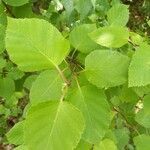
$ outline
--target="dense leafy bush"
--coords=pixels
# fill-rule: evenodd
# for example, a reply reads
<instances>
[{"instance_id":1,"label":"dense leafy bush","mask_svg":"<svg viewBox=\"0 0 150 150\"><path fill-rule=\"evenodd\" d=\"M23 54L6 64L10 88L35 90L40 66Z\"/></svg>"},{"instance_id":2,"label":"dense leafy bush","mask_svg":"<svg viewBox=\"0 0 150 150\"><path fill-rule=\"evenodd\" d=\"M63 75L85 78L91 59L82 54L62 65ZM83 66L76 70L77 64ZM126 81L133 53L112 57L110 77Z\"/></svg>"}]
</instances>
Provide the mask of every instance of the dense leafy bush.
<instances>
[{"instance_id":1,"label":"dense leafy bush","mask_svg":"<svg viewBox=\"0 0 150 150\"><path fill-rule=\"evenodd\" d=\"M142 1L126 0L26 0L1 0L0 3L0 100L0 149L29 150L97 150L150 150L150 62L149 27L150 23L149 19L149 15L150 4L149 0Z\"/></svg>"}]
</instances>

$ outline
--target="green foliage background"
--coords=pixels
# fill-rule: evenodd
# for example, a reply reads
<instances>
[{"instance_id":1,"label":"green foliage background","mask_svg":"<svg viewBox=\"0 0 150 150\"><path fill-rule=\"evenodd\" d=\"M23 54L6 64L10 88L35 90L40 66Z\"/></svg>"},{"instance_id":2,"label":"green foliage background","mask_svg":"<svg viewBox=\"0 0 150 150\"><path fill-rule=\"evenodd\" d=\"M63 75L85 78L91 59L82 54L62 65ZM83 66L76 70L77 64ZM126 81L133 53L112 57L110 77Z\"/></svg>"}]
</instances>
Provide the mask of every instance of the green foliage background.
<instances>
[{"instance_id":1,"label":"green foliage background","mask_svg":"<svg viewBox=\"0 0 150 150\"><path fill-rule=\"evenodd\" d=\"M19 150L119 150L150 150L150 49L150 0L0 0L0 150L10 149Z\"/></svg>"}]
</instances>

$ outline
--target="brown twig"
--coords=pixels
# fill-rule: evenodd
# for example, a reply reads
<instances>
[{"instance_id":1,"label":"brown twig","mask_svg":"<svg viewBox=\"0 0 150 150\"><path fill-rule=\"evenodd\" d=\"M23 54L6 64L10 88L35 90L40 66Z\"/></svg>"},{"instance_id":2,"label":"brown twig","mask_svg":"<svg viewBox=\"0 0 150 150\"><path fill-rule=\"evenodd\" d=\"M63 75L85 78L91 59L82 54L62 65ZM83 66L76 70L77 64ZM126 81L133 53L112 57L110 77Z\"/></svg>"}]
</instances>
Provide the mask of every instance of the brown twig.
<instances>
[{"instance_id":1,"label":"brown twig","mask_svg":"<svg viewBox=\"0 0 150 150\"><path fill-rule=\"evenodd\" d=\"M127 124L128 127L133 130L139 135L140 134L136 128L130 124L126 117L121 111L114 107L113 106L114 111L115 111L119 114L120 114Z\"/></svg>"}]
</instances>

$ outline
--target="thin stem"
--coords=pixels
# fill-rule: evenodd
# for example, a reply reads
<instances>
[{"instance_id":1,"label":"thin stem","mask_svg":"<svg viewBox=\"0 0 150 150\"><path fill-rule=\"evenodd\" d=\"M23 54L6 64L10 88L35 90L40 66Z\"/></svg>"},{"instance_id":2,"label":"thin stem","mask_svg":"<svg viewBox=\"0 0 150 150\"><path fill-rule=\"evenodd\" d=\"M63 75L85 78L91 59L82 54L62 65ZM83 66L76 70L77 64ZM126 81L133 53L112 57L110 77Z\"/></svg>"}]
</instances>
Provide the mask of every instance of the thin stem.
<instances>
[{"instance_id":1,"label":"thin stem","mask_svg":"<svg viewBox=\"0 0 150 150\"><path fill-rule=\"evenodd\" d=\"M80 85L77 78L75 74L73 74L73 76L77 84L77 86L80 90Z\"/></svg>"},{"instance_id":2,"label":"thin stem","mask_svg":"<svg viewBox=\"0 0 150 150\"><path fill-rule=\"evenodd\" d=\"M75 49L72 54L71 56L72 60L74 56L77 50L78 49Z\"/></svg>"},{"instance_id":3,"label":"thin stem","mask_svg":"<svg viewBox=\"0 0 150 150\"><path fill-rule=\"evenodd\" d=\"M62 88L62 95L60 99L61 103L63 101L66 94L68 90L68 85L66 84L64 84Z\"/></svg>"},{"instance_id":4,"label":"thin stem","mask_svg":"<svg viewBox=\"0 0 150 150\"><path fill-rule=\"evenodd\" d=\"M67 85L68 87L69 83L69 82L66 78L63 73L58 66L55 66L60 75L63 80Z\"/></svg>"},{"instance_id":5,"label":"thin stem","mask_svg":"<svg viewBox=\"0 0 150 150\"><path fill-rule=\"evenodd\" d=\"M62 72L58 66L55 66L57 70L64 82L64 84L62 88L62 95L60 99L61 103L63 101L66 94L68 90L68 87L70 83L69 82L64 75L63 71L64 72L67 68L65 68Z\"/></svg>"},{"instance_id":6,"label":"thin stem","mask_svg":"<svg viewBox=\"0 0 150 150\"><path fill-rule=\"evenodd\" d=\"M69 82L66 78L63 72L68 68L65 68L62 72L58 66L55 66L57 70L64 82L64 84L62 88L62 95L60 99L61 103L63 101L66 94L68 90L68 87L70 83Z\"/></svg>"},{"instance_id":7,"label":"thin stem","mask_svg":"<svg viewBox=\"0 0 150 150\"><path fill-rule=\"evenodd\" d=\"M60 75L64 82L64 84L62 88L62 95L60 99L61 103L63 101L66 94L68 90L68 87L70 83L69 82L66 78L63 72L68 68L65 68L62 72L58 66L55 66Z\"/></svg>"},{"instance_id":8,"label":"thin stem","mask_svg":"<svg viewBox=\"0 0 150 150\"><path fill-rule=\"evenodd\" d=\"M83 67L84 70L82 70L76 73L79 74L84 73L86 71Z\"/></svg>"},{"instance_id":9,"label":"thin stem","mask_svg":"<svg viewBox=\"0 0 150 150\"><path fill-rule=\"evenodd\" d=\"M129 123L126 117L125 115L124 117L124 115L121 111L114 107L113 108L114 110L121 115L124 120L125 118L126 124L127 122L128 127L135 131L139 136L140 134L136 128Z\"/></svg>"},{"instance_id":10,"label":"thin stem","mask_svg":"<svg viewBox=\"0 0 150 150\"><path fill-rule=\"evenodd\" d=\"M68 81L61 70L58 65L54 65L56 64L46 55L40 51L39 51L42 55L48 59L51 64L53 64L53 65L56 69L65 83L68 85L69 85L69 82ZM37 48L37 50L38 50L38 49Z\"/></svg>"}]
</instances>

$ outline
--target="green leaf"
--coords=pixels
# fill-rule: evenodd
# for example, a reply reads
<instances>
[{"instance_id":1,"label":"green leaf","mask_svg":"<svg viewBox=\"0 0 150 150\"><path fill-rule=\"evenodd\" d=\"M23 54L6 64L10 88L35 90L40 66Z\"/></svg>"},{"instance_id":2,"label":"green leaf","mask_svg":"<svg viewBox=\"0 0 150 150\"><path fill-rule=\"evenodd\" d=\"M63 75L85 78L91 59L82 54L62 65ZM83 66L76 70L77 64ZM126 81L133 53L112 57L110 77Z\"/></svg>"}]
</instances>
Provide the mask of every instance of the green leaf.
<instances>
[{"instance_id":1,"label":"green leaf","mask_svg":"<svg viewBox=\"0 0 150 150\"><path fill-rule=\"evenodd\" d=\"M127 28L122 27L110 26L106 26L108 27L103 27L99 28L88 35L90 36L92 40L101 45L106 47L113 48L117 48L121 47L127 43L128 43L129 33L127 29Z\"/></svg>"},{"instance_id":2,"label":"green leaf","mask_svg":"<svg viewBox=\"0 0 150 150\"><path fill-rule=\"evenodd\" d=\"M134 54L129 67L129 87L141 86L145 86L149 84L150 84L150 77L149 79L150 73L150 50L149 52L150 46L146 44L144 44L142 45L136 50L135 54Z\"/></svg>"},{"instance_id":3,"label":"green leaf","mask_svg":"<svg viewBox=\"0 0 150 150\"><path fill-rule=\"evenodd\" d=\"M11 113L10 110L11 109L6 108L4 105L0 104L0 115L4 115L6 119L8 117L9 117Z\"/></svg>"},{"instance_id":4,"label":"green leaf","mask_svg":"<svg viewBox=\"0 0 150 150\"><path fill-rule=\"evenodd\" d=\"M8 140L10 144L19 145L23 144L24 140L24 132L23 134L24 121L20 121L22 122L18 122L17 124L14 124L16 125L12 128L11 129L6 135L7 137L7 141Z\"/></svg>"},{"instance_id":5,"label":"green leaf","mask_svg":"<svg viewBox=\"0 0 150 150\"><path fill-rule=\"evenodd\" d=\"M55 67L61 63L68 53L69 47L68 40L64 39L60 32L53 26L49 23L48 22L41 19L16 19L8 18L8 24L6 34L6 48L9 54L12 61L18 65L20 70L29 72L41 70L50 68L55 66ZM18 43L20 44L15 44Z\"/></svg>"},{"instance_id":6,"label":"green leaf","mask_svg":"<svg viewBox=\"0 0 150 150\"><path fill-rule=\"evenodd\" d=\"M77 145L81 137L82 133L84 129L84 119L80 111L70 104L66 103L68 102L60 101L62 102L47 102L39 104L34 107L31 108L28 113L26 118L25 127L25 145L27 145L28 149L33 150L40 150L44 148L44 150L62 150L62 148L65 150L69 150L74 149Z\"/></svg>"},{"instance_id":7,"label":"green leaf","mask_svg":"<svg viewBox=\"0 0 150 150\"><path fill-rule=\"evenodd\" d=\"M6 13L5 12L5 8L1 0L0 2L0 24L2 25L6 25L7 21Z\"/></svg>"},{"instance_id":8,"label":"green leaf","mask_svg":"<svg viewBox=\"0 0 150 150\"><path fill-rule=\"evenodd\" d=\"M28 77L26 79L23 86L24 87L29 90L31 89L32 85L36 79L38 75L34 74L32 75L31 75Z\"/></svg>"},{"instance_id":9,"label":"green leaf","mask_svg":"<svg viewBox=\"0 0 150 150\"><path fill-rule=\"evenodd\" d=\"M33 5L32 7L33 3L27 3L27 4L17 7L13 7L12 10L12 12L16 18L31 18L36 17L34 18L38 17L33 11L32 9Z\"/></svg>"},{"instance_id":10,"label":"green leaf","mask_svg":"<svg viewBox=\"0 0 150 150\"><path fill-rule=\"evenodd\" d=\"M127 23L129 19L129 13L128 6L123 4L115 4L117 5L113 5L111 9L108 11L107 16L108 23L113 26L125 26Z\"/></svg>"},{"instance_id":11,"label":"green leaf","mask_svg":"<svg viewBox=\"0 0 150 150\"><path fill-rule=\"evenodd\" d=\"M2 53L4 51L5 47L5 41L4 43L5 35L5 28L6 30L5 26L0 24L0 53Z\"/></svg>"},{"instance_id":12,"label":"green leaf","mask_svg":"<svg viewBox=\"0 0 150 150\"><path fill-rule=\"evenodd\" d=\"M75 150L90 150L92 147L92 145L88 143L83 140L80 140L79 144L78 145Z\"/></svg>"},{"instance_id":13,"label":"green leaf","mask_svg":"<svg viewBox=\"0 0 150 150\"><path fill-rule=\"evenodd\" d=\"M11 68L8 72L7 77L8 77L14 80L18 80L22 78L24 76L24 72L23 72L16 67Z\"/></svg>"},{"instance_id":14,"label":"green leaf","mask_svg":"<svg viewBox=\"0 0 150 150\"><path fill-rule=\"evenodd\" d=\"M61 0L63 5L64 5L65 9L67 13L68 18L69 17L74 9L74 0Z\"/></svg>"},{"instance_id":15,"label":"green leaf","mask_svg":"<svg viewBox=\"0 0 150 150\"><path fill-rule=\"evenodd\" d=\"M100 142L100 143L94 146L94 150L117 150L117 147L113 141L109 139L105 139L101 141Z\"/></svg>"},{"instance_id":16,"label":"green leaf","mask_svg":"<svg viewBox=\"0 0 150 150\"><path fill-rule=\"evenodd\" d=\"M139 110L141 111L137 113L135 118L136 122L137 122L141 125L146 128L150 128L150 112L148 113L149 112L145 113L144 110Z\"/></svg>"},{"instance_id":17,"label":"green leaf","mask_svg":"<svg viewBox=\"0 0 150 150\"><path fill-rule=\"evenodd\" d=\"M96 2L98 0L91 0L91 2L94 8L95 8Z\"/></svg>"},{"instance_id":18,"label":"green leaf","mask_svg":"<svg viewBox=\"0 0 150 150\"><path fill-rule=\"evenodd\" d=\"M2 0L7 4L13 6L20 6L25 4L29 2L29 0Z\"/></svg>"},{"instance_id":19,"label":"green leaf","mask_svg":"<svg viewBox=\"0 0 150 150\"><path fill-rule=\"evenodd\" d=\"M132 88L139 97L144 97L144 95L146 95L150 93L150 85L146 85L148 86L135 87Z\"/></svg>"},{"instance_id":20,"label":"green leaf","mask_svg":"<svg viewBox=\"0 0 150 150\"><path fill-rule=\"evenodd\" d=\"M92 85L80 87L78 84L78 89L75 89L70 97L68 98L74 106L75 106L82 112L85 119L86 127L84 132L82 138L86 141L93 144L98 142L104 137L105 133L108 129L111 119L110 110L109 105L106 100L106 97L103 90L100 90L93 86Z\"/></svg>"},{"instance_id":21,"label":"green leaf","mask_svg":"<svg viewBox=\"0 0 150 150\"><path fill-rule=\"evenodd\" d=\"M2 57L0 57L0 70L4 68L6 65L6 60Z\"/></svg>"},{"instance_id":22,"label":"green leaf","mask_svg":"<svg viewBox=\"0 0 150 150\"><path fill-rule=\"evenodd\" d=\"M15 84L13 80L9 78L0 78L0 96L4 98L8 99L12 96L15 91Z\"/></svg>"},{"instance_id":23,"label":"green leaf","mask_svg":"<svg viewBox=\"0 0 150 150\"><path fill-rule=\"evenodd\" d=\"M121 0L112 0L111 3L112 7L114 5L121 4Z\"/></svg>"},{"instance_id":24,"label":"green leaf","mask_svg":"<svg viewBox=\"0 0 150 150\"><path fill-rule=\"evenodd\" d=\"M136 45L139 45L143 43L143 37L138 34L134 32L130 32L130 38L132 42Z\"/></svg>"},{"instance_id":25,"label":"green leaf","mask_svg":"<svg viewBox=\"0 0 150 150\"><path fill-rule=\"evenodd\" d=\"M123 102L127 102L125 103L129 102L132 103L136 103L138 100L139 99L137 95L132 88L128 88L127 85L124 85L121 90L119 94L119 99Z\"/></svg>"},{"instance_id":26,"label":"green leaf","mask_svg":"<svg viewBox=\"0 0 150 150\"><path fill-rule=\"evenodd\" d=\"M128 144L130 138L129 135L130 133L128 129L126 128L122 128L118 129L115 129L114 132L117 142L117 146L119 150L124 150L126 145Z\"/></svg>"},{"instance_id":27,"label":"green leaf","mask_svg":"<svg viewBox=\"0 0 150 150\"><path fill-rule=\"evenodd\" d=\"M150 128L150 108L149 110L150 106L150 94L148 95L146 95L143 100L143 106L144 106L142 110L139 111L136 115L135 119L138 123L146 128Z\"/></svg>"},{"instance_id":28,"label":"green leaf","mask_svg":"<svg viewBox=\"0 0 150 150\"><path fill-rule=\"evenodd\" d=\"M147 22L150 27L150 20Z\"/></svg>"},{"instance_id":29,"label":"green leaf","mask_svg":"<svg viewBox=\"0 0 150 150\"><path fill-rule=\"evenodd\" d=\"M8 99L6 99L5 104L5 106L9 107L7 108L17 107L17 106L19 99L19 98L23 98L21 97L17 97L17 91L16 93L12 93L14 94Z\"/></svg>"},{"instance_id":30,"label":"green leaf","mask_svg":"<svg viewBox=\"0 0 150 150\"><path fill-rule=\"evenodd\" d=\"M105 50L100 50L102 51L97 50L92 52L86 57L85 62L85 69L88 81L100 88L107 88L116 86L124 84L127 80L127 73L130 59L126 56L121 54L121 53L115 51Z\"/></svg>"},{"instance_id":31,"label":"green leaf","mask_svg":"<svg viewBox=\"0 0 150 150\"><path fill-rule=\"evenodd\" d=\"M106 133L104 139L109 139L115 143L116 145L118 143L117 140L116 136L112 128L110 128Z\"/></svg>"},{"instance_id":32,"label":"green leaf","mask_svg":"<svg viewBox=\"0 0 150 150\"><path fill-rule=\"evenodd\" d=\"M17 147L13 150L28 150L27 147L28 146L22 145Z\"/></svg>"},{"instance_id":33,"label":"green leaf","mask_svg":"<svg viewBox=\"0 0 150 150\"><path fill-rule=\"evenodd\" d=\"M87 15L88 15L92 8L92 5L91 0L76 0L75 5L76 10L77 10L80 15L80 20L84 20Z\"/></svg>"},{"instance_id":34,"label":"green leaf","mask_svg":"<svg viewBox=\"0 0 150 150\"><path fill-rule=\"evenodd\" d=\"M149 150L150 148L150 143L149 145L150 141L150 136L144 134L134 137L133 141L134 140L135 147L136 145L136 150Z\"/></svg>"},{"instance_id":35,"label":"green leaf","mask_svg":"<svg viewBox=\"0 0 150 150\"><path fill-rule=\"evenodd\" d=\"M98 9L100 16L103 17L105 16L107 12L110 8L110 2L107 0L96 0L96 5L97 3L96 9Z\"/></svg>"},{"instance_id":36,"label":"green leaf","mask_svg":"<svg viewBox=\"0 0 150 150\"><path fill-rule=\"evenodd\" d=\"M43 102L53 100L57 100L61 98L63 86L63 81L62 79L56 70L48 70L43 72L37 77L37 78L34 82L31 88L30 92L30 96L31 104L33 105Z\"/></svg>"},{"instance_id":37,"label":"green leaf","mask_svg":"<svg viewBox=\"0 0 150 150\"><path fill-rule=\"evenodd\" d=\"M70 42L73 46L76 49L82 52L83 53L88 53L94 50L99 48L100 46L91 40L88 34L88 33L92 32L92 31L97 29L95 24L82 24L82 25L75 27L71 33L70 34Z\"/></svg>"}]
</instances>

